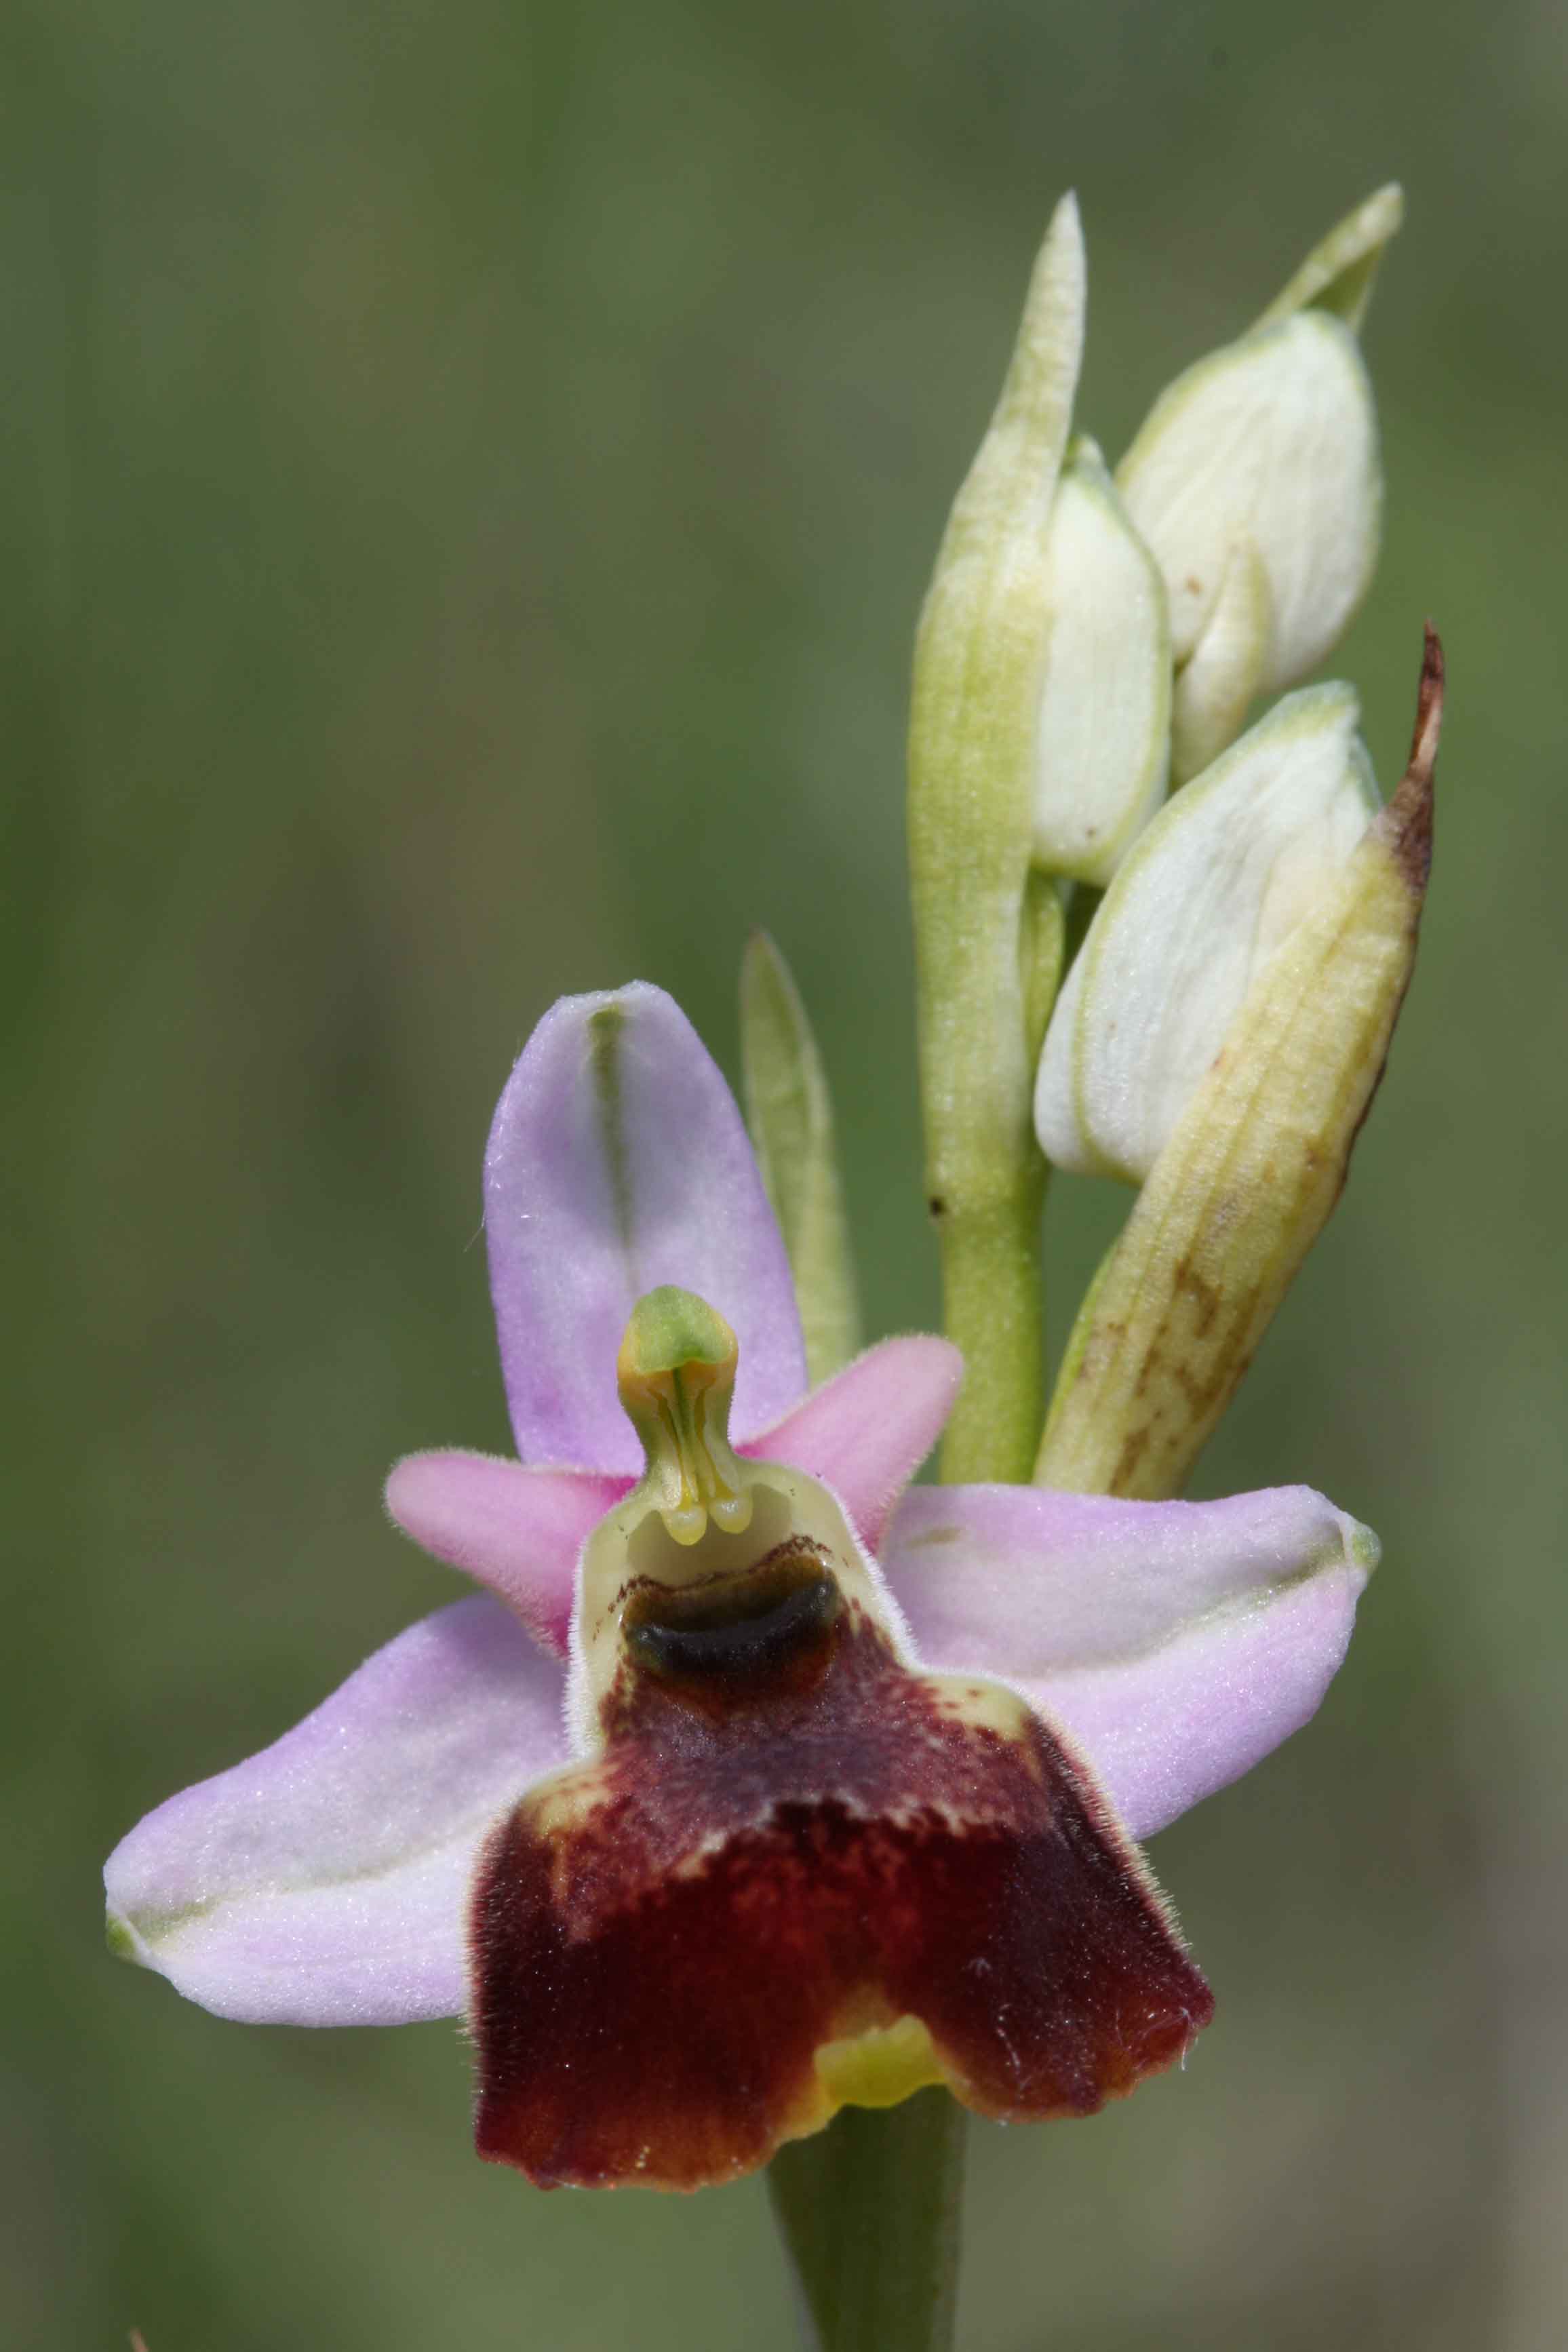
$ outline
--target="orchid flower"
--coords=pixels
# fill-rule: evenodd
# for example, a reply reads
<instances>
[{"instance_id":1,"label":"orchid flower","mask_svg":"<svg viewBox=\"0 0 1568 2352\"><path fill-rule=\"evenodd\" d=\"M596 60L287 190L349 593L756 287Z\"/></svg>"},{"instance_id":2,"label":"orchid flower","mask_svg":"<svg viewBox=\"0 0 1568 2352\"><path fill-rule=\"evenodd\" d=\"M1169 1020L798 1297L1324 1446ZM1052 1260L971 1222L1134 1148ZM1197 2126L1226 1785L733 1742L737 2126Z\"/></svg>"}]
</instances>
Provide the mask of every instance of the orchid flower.
<instances>
[{"instance_id":1,"label":"orchid flower","mask_svg":"<svg viewBox=\"0 0 1568 2352\"><path fill-rule=\"evenodd\" d=\"M479 2047L480 2153L518 2163L536 2180L694 2186L750 2169L847 2103L888 2105L929 2081L1009 2118L1088 2112L1181 2055L1213 2005L1134 1843L1249 1767L1310 1716L1341 1659L1374 1547L1365 1532L1304 1487L1205 1503L1132 1503L1002 1486L905 1488L939 1433L962 1376L957 1349L926 1336L885 1339L808 1395L791 1268L738 1109L721 1076L669 997L638 985L559 1003L534 1031L500 1099L485 1162L486 1223L502 1362L519 1460L447 1450L411 1455L390 1475L388 1510L412 1538L488 1588L408 1628L275 1746L166 1801L120 1843L106 1869L111 1942L218 2015L258 2022L384 2024L468 2011Z\"/></svg>"}]
</instances>

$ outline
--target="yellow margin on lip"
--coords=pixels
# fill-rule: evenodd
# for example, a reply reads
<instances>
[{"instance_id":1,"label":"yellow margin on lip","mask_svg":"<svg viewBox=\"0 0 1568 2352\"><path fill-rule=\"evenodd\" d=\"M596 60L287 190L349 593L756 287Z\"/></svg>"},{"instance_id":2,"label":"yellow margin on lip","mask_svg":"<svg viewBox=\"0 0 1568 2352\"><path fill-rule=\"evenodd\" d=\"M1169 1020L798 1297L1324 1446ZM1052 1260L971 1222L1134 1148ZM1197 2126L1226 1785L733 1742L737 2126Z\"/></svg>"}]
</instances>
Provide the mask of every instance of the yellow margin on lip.
<instances>
[{"instance_id":1,"label":"yellow margin on lip","mask_svg":"<svg viewBox=\"0 0 1568 2352\"><path fill-rule=\"evenodd\" d=\"M824 2043L816 2051L814 2063L817 2078L833 2111L847 2105L875 2109L894 2106L922 2088L944 2084L947 2079L925 2024L912 2014L904 2014L891 2023Z\"/></svg>"}]
</instances>

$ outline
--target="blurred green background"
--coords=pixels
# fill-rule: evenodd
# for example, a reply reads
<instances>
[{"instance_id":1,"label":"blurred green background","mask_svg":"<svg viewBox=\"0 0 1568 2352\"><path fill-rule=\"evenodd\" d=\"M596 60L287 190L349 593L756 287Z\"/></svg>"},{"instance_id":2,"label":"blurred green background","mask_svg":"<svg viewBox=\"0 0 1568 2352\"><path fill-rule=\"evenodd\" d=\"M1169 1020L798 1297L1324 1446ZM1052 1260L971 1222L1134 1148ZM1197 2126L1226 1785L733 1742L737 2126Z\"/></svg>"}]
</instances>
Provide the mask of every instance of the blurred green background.
<instances>
[{"instance_id":1,"label":"blurred green background","mask_svg":"<svg viewBox=\"0 0 1568 2352\"><path fill-rule=\"evenodd\" d=\"M1384 568L1344 651L1385 787L1401 766L1426 612L1447 636L1453 688L1436 883L1418 979L1349 1194L1204 1466L1201 1491L1307 1477L1381 1528L1387 1549L1351 1662L1313 1729L1156 1845L1222 2009L1187 2070L1089 2125L973 2135L965 2352L1165 2347L1535 2352L1568 2331L1561 2244L1568 2166L1561 1169L1565 1101L1562 677L1568 32L1546 0L1274 5L1016 0L19 0L4 25L5 915L0 1011L9 1314L5 1920L0 1948L0 2339L9 2347L119 2347L135 2322L153 2352L787 2347L781 2267L757 2183L688 2201L540 2195L468 2155L467 2059L454 2028L323 2035L222 2025L101 1953L99 1862L145 1807L277 1735L375 1643L459 1588L382 1522L384 1469L417 1444L506 1443L478 1232L479 1160L492 1098L530 1024L556 992L644 975L673 988L732 1069L734 961L758 920L783 941L826 1028L874 1329L929 1321L936 1291L919 1188L900 802L909 641L945 508L990 409L1037 236L1061 187L1079 186L1091 248L1091 353L1080 415L1114 454L1173 372L1249 320L1338 213L1394 173L1412 205L1368 325L1390 474ZM1060 1328L1121 1196L1063 1182L1052 1204Z\"/></svg>"}]
</instances>

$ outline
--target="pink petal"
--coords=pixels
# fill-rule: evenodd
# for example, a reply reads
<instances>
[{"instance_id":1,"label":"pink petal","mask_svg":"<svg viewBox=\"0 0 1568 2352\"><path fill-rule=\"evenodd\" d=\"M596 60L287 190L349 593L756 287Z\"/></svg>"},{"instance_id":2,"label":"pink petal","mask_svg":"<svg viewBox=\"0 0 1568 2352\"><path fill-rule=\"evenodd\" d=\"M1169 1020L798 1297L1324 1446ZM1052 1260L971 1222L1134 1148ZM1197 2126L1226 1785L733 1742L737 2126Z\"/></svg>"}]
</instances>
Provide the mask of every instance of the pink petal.
<instances>
[{"instance_id":1,"label":"pink petal","mask_svg":"<svg viewBox=\"0 0 1568 2352\"><path fill-rule=\"evenodd\" d=\"M831 1487L845 1506L860 1538L873 1554L879 1549L889 1513L941 1433L963 1378L963 1356L950 1342L923 1335L890 1339L872 1348L822 1385L772 1428L747 1442L741 1450L754 1458L777 1460L805 1471Z\"/></svg>"},{"instance_id":2,"label":"pink petal","mask_svg":"<svg viewBox=\"0 0 1568 2352\"><path fill-rule=\"evenodd\" d=\"M485 1164L485 1210L494 1303L509 1403L521 1458L637 1475L641 1451L617 1402L616 1355L632 1305L647 1289L671 1283L696 1291L730 1321L741 1343L733 1424L741 1434L776 1420L805 1390L804 1349L787 1257L738 1108L723 1078L678 1006L661 991L640 982L617 992L562 999L537 1026L503 1091L491 1130Z\"/></svg>"},{"instance_id":3,"label":"pink petal","mask_svg":"<svg viewBox=\"0 0 1568 2352\"><path fill-rule=\"evenodd\" d=\"M321 1706L267 1750L168 1800L119 1844L104 1870L111 1944L216 2014L248 2021L320 2025L395 2023L456 2013L465 2006L468 1894L481 1842L532 1780L564 1759L561 1669L537 1649L510 1612L489 1596L472 1596L414 1625L371 1657Z\"/></svg>"},{"instance_id":4,"label":"pink petal","mask_svg":"<svg viewBox=\"0 0 1568 2352\"><path fill-rule=\"evenodd\" d=\"M914 1488L899 1507L882 1556L886 1574L927 1664L1005 1677L1077 1742L1134 1835L1144 1838L1243 1773L1312 1717L1345 1653L1360 1593L1377 1555L1375 1538L1308 1487L1274 1488L1205 1504L1137 1502L1063 1495L1032 1487Z\"/></svg>"},{"instance_id":5,"label":"pink petal","mask_svg":"<svg viewBox=\"0 0 1568 2352\"><path fill-rule=\"evenodd\" d=\"M386 1483L385 1506L395 1523L426 1550L468 1573L497 1593L521 1619L536 1641L565 1658L577 1559L587 1534L626 1493L628 1480L601 1474L527 1467L514 1461L453 1449L408 1455L395 1466Z\"/></svg>"}]
</instances>

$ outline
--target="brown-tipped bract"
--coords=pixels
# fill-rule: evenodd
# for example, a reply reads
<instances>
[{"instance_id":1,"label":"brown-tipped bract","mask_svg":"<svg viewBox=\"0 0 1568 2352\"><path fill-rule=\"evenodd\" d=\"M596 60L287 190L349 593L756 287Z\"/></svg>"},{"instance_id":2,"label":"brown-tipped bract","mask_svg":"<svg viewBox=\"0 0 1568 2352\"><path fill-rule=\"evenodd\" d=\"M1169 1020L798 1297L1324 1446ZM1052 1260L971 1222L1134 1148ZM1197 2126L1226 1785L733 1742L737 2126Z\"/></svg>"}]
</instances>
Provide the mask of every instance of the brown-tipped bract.
<instances>
[{"instance_id":1,"label":"brown-tipped bract","mask_svg":"<svg viewBox=\"0 0 1568 2352\"><path fill-rule=\"evenodd\" d=\"M1409 766L1400 785L1337 877L1256 979L1208 1075L1182 1112L1081 1314L1068 1349L1036 1469L1041 1485L1152 1499L1178 1493L1343 1186L1352 1150L1377 1085L1413 966L1430 857L1433 781L1445 680L1441 646L1429 626Z\"/></svg>"}]
</instances>

